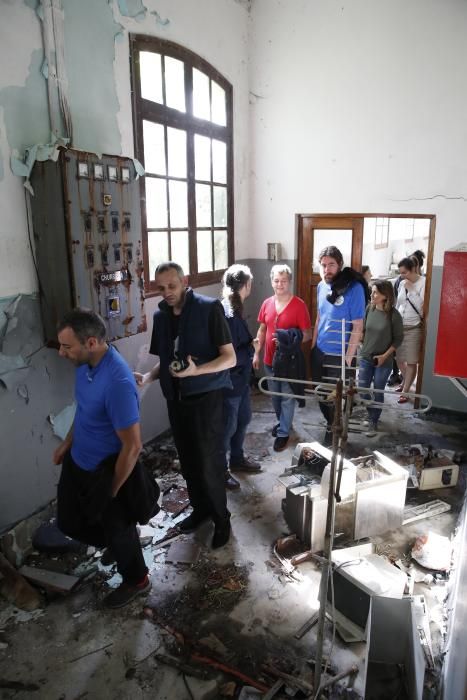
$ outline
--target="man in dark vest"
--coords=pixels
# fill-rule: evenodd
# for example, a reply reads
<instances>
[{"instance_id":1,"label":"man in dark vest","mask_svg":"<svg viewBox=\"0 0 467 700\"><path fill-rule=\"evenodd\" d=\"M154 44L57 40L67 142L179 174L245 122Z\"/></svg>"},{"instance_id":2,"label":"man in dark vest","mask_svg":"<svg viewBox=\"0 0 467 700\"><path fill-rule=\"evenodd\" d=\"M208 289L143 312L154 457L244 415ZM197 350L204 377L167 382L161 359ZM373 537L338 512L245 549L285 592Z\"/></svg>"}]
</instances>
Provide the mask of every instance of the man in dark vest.
<instances>
[{"instance_id":1,"label":"man in dark vest","mask_svg":"<svg viewBox=\"0 0 467 700\"><path fill-rule=\"evenodd\" d=\"M236 356L222 306L218 300L200 295L185 286L183 269L176 262L165 262L156 267L155 277L156 289L163 299L154 315L150 353L159 356L159 363L146 374L134 373L137 382L141 387L158 378L167 403L169 418L193 512L180 525L181 532L190 532L196 529L206 520L211 519L215 527L212 544L215 549L226 544L230 536L230 514L227 510L223 442L224 433L223 410L223 389L231 387L229 368L236 365Z\"/></svg>"}]
</instances>

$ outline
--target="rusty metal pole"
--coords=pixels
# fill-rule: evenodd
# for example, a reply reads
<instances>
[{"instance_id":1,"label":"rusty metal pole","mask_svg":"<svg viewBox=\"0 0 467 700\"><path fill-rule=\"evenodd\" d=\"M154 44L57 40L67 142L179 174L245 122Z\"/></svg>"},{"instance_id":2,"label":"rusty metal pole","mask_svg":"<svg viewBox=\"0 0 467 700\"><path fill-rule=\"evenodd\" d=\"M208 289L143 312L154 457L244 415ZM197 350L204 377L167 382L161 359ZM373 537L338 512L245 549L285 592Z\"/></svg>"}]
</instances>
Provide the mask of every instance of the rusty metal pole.
<instances>
[{"instance_id":1,"label":"rusty metal pole","mask_svg":"<svg viewBox=\"0 0 467 700\"><path fill-rule=\"evenodd\" d=\"M326 605L328 586L329 571L331 563L332 543L332 535L335 507L334 497L336 482L336 468L340 454L340 445L342 425L342 410L343 380L339 379L336 386L335 407L332 428L333 435L328 496L327 512L324 545L324 554L319 595L320 603L317 636L317 647L315 658L314 690L316 694L320 686L324 639L324 629L326 613Z\"/></svg>"}]
</instances>

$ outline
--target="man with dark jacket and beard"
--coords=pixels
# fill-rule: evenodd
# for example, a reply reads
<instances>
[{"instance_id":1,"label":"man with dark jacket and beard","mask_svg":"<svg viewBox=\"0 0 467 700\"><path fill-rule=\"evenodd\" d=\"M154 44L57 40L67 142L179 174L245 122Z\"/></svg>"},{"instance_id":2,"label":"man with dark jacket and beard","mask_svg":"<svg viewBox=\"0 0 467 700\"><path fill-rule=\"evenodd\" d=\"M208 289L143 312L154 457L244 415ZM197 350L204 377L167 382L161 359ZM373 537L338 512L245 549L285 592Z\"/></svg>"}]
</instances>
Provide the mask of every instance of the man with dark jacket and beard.
<instances>
[{"instance_id":1,"label":"man with dark jacket and beard","mask_svg":"<svg viewBox=\"0 0 467 700\"><path fill-rule=\"evenodd\" d=\"M193 511L179 526L182 532L192 532L207 520L213 520L215 528L212 543L213 548L223 547L230 538L230 515L226 503L223 404L223 389L232 387L229 370L236 365L236 357L229 328L220 301L196 293L186 286L183 270L177 263L171 261L158 265L155 274L156 290L163 298L154 316L150 353L159 356L159 361L149 373L134 375L140 387L159 378L167 403L169 419Z\"/></svg>"},{"instance_id":2,"label":"man with dark jacket and beard","mask_svg":"<svg viewBox=\"0 0 467 700\"><path fill-rule=\"evenodd\" d=\"M313 382L334 383L341 375L342 362L347 369L352 366L361 339L368 292L367 284L363 277L350 268L343 269L343 257L341 252L336 246L328 246L319 253L320 272L322 280L317 289L318 301L317 305L318 311L313 334L311 358ZM320 409L327 422L324 444L329 446L332 442L332 432L333 408L329 403L319 402ZM344 322L344 338L342 338L342 322ZM344 358L342 351L344 339Z\"/></svg>"}]
</instances>

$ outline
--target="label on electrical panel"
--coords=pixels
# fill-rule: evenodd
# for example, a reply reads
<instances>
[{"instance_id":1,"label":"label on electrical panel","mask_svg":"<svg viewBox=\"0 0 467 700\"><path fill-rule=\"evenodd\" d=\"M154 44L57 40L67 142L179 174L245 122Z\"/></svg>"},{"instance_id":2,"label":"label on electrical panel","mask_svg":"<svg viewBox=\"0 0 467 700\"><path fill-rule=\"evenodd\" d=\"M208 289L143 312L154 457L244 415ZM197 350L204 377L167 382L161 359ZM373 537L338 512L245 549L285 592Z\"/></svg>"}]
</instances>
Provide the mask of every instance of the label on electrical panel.
<instances>
[{"instance_id":1,"label":"label on electrical panel","mask_svg":"<svg viewBox=\"0 0 467 700\"><path fill-rule=\"evenodd\" d=\"M96 273L97 281L102 284L115 283L121 282L123 278L122 271L118 270L113 272L102 272Z\"/></svg>"},{"instance_id":2,"label":"label on electrical panel","mask_svg":"<svg viewBox=\"0 0 467 700\"><path fill-rule=\"evenodd\" d=\"M120 307L120 299L117 295L113 296L107 297L106 301L107 313L108 317L112 317L120 315L121 310Z\"/></svg>"},{"instance_id":3,"label":"label on electrical panel","mask_svg":"<svg viewBox=\"0 0 467 700\"><path fill-rule=\"evenodd\" d=\"M129 270L125 269L109 272L95 272L96 283L103 285L112 285L117 283L124 282L130 278Z\"/></svg>"}]
</instances>

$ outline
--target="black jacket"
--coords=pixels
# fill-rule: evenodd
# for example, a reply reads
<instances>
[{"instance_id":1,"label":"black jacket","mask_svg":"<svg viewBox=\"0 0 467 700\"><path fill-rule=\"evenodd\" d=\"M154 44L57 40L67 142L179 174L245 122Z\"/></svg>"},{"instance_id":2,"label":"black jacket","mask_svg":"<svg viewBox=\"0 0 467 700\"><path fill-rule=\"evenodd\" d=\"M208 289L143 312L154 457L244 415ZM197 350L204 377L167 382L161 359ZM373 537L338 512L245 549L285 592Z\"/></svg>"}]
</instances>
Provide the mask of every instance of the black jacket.
<instances>
[{"instance_id":1,"label":"black jacket","mask_svg":"<svg viewBox=\"0 0 467 700\"><path fill-rule=\"evenodd\" d=\"M369 286L362 274L349 267L344 267L334 279L331 285L331 293L326 296L327 300L332 304L334 304L339 296L345 295L345 294L348 289L355 281L362 285L364 290L366 303L368 304L370 300L370 291Z\"/></svg>"},{"instance_id":2,"label":"black jacket","mask_svg":"<svg viewBox=\"0 0 467 700\"><path fill-rule=\"evenodd\" d=\"M273 375L279 377L304 380L306 379L306 369L305 358L301 348L301 344L303 339L303 334L301 330L297 328L289 329L276 329L275 334L278 342L275 351L272 365ZM298 397L304 397L304 384L291 383L290 385L293 393ZM300 407L305 407L305 399L297 398Z\"/></svg>"}]
</instances>

